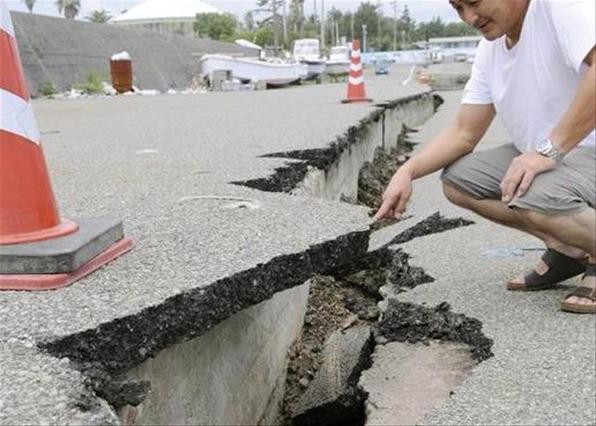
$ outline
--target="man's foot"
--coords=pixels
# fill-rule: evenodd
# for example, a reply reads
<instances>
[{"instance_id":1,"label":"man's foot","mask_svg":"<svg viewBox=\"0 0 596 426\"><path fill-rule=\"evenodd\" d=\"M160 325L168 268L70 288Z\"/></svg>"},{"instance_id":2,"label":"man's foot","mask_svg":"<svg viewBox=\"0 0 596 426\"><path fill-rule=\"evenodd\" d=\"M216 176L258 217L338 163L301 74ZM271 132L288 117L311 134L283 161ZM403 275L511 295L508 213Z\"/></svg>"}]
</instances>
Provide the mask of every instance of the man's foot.
<instances>
[{"instance_id":1,"label":"man's foot","mask_svg":"<svg viewBox=\"0 0 596 426\"><path fill-rule=\"evenodd\" d=\"M578 313L587 313L596 314L596 264L592 263L586 264L586 271L580 282L580 287L566 297L561 303L561 309L564 311Z\"/></svg>"},{"instance_id":2,"label":"man's foot","mask_svg":"<svg viewBox=\"0 0 596 426\"><path fill-rule=\"evenodd\" d=\"M507 283L507 289L521 291L535 291L553 288L560 282L585 272L585 265L580 261L584 256L582 252L578 251L573 251L571 255L565 254L551 248L548 248L539 261L534 271L529 274L515 278ZM571 257L578 256L578 258Z\"/></svg>"}]
</instances>

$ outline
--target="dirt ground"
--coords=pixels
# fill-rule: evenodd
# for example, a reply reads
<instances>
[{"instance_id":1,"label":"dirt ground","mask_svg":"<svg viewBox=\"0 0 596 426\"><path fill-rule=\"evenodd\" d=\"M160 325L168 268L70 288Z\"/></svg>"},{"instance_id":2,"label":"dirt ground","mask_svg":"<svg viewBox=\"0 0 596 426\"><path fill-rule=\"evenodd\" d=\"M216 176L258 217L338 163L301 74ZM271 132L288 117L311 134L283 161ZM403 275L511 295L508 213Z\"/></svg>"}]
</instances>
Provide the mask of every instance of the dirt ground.
<instances>
[{"instance_id":1,"label":"dirt ground","mask_svg":"<svg viewBox=\"0 0 596 426\"><path fill-rule=\"evenodd\" d=\"M285 392L282 414L279 424L291 426L291 415L297 403L314 377L322 362L322 353L325 341L334 331L374 322L379 316L376 299L355 284L345 280L338 280L330 276L315 276L312 280L306 317L302 336L290 349Z\"/></svg>"}]
</instances>

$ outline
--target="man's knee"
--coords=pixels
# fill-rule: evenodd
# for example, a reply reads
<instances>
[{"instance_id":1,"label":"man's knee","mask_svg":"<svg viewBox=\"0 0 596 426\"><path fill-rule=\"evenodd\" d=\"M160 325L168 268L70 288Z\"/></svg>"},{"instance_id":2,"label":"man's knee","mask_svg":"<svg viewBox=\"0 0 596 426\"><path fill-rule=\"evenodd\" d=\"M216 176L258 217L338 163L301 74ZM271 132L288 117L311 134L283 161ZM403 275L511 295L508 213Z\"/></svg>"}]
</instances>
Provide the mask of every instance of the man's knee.
<instances>
[{"instance_id":1,"label":"man's knee","mask_svg":"<svg viewBox=\"0 0 596 426\"><path fill-rule=\"evenodd\" d=\"M470 196L465 194L447 183L443 182L443 192L446 198L452 203L458 206L465 208L469 208L469 204L468 199L469 201Z\"/></svg>"}]
</instances>

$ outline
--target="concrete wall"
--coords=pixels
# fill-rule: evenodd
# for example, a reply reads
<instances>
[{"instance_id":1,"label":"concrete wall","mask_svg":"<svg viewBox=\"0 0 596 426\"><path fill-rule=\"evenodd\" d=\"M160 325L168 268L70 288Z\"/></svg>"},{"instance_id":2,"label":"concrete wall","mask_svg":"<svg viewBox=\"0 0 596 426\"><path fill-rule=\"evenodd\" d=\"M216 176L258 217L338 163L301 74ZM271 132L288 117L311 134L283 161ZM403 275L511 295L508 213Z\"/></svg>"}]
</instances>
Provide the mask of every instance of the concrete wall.
<instances>
[{"instance_id":1,"label":"concrete wall","mask_svg":"<svg viewBox=\"0 0 596 426\"><path fill-rule=\"evenodd\" d=\"M134 84L143 89L154 89L165 91L171 88L184 88L189 87L194 77L199 75L199 56L208 53L231 53L249 56L257 56L258 52L234 44L174 35L167 35L143 29L93 23L15 12L11 12L21 56L30 92L35 95L43 82L50 82L60 91L68 90L75 85L86 83L89 72L98 72L105 80L109 82L109 59L115 53L126 51L130 53L133 61Z\"/></svg>"},{"instance_id":2,"label":"concrete wall","mask_svg":"<svg viewBox=\"0 0 596 426\"><path fill-rule=\"evenodd\" d=\"M433 102L432 93L408 102L404 105L399 105L386 109L379 120L368 123L362 136L348 149L343 152L338 160L327 170L311 169L303 181L293 192L297 194L332 200L339 200L341 195L354 199L357 197L359 172L364 162L373 160L375 149L380 146L387 150L397 146L398 138L404 124L411 128L422 124L433 115Z\"/></svg>"},{"instance_id":3,"label":"concrete wall","mask_svg":"<svg viewBox=\"0 0 596 426\"><path fill-rule=\"evenodd\" d=\"M119 413L124 424L191 424L214 425L255 425L260 422L267 425L277 416L284 389L288 349L301 332L309 293L309 282L298 287L278 293L269 300L244 310L219 324L206 334L189 342L176 345L161 352L156 356L128 373L128 377L137 380L147 380L151 382L151 390L146 400L137 408L127 407Z\"/></svg>"}]
</instances>

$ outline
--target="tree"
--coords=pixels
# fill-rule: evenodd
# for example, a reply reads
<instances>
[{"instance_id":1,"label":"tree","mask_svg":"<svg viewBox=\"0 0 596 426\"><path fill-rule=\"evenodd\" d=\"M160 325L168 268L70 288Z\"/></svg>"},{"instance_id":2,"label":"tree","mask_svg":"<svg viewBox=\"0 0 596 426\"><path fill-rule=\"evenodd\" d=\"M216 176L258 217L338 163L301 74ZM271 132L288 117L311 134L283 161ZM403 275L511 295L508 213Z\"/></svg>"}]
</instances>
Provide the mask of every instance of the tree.
<instances>
[{"instance_id":1,"label":"tree","mask_svg":"<svg viewBox=\"0 0 596 426\"><path fill-rule=\"evenodd\" d=\"M445 28L445 32L444 36L450 37L457 36L466 36L479 35L479 32L473 27L463 22L454 22L447 24Z\"/></svg>"},{"instance_id":2,"label":"tree","mask_svg":"<svg viewBox=\"0 0 596 426\"><path fill-rule=\"evenodd\" d=\"M301 37L304 32L305 19L304 18L304 0L291 0L289 22L289 26L294 33L299 33Z\"/></svg>"},{"instance_id":3,"label":"tree","mask_svg":"<svg viewBox=\"0 0 596 426\"><path fill-rule=\"evenodd\" d=\"M398 33L402 35L402 39L401 41L403 50L407 44L410 44L416 28L415 22L410 16L409 10L407 5L405 5L402 12L401 16L398 20L397 25Z\"/></svg>"},{"instance_id":4,"label":"tree","mask_svg":"<svg viewBox=\"0 0 596 426\"><path fill-rule=\"evenodd\" d=\"M32 13L34 5L35 5L36 1L37 0L22 0L25 4L30 13Z\"/></svg>"},{"instance_id":5,"label":"tree","mask_svg":"<svg viewBox=\"0 0 596 426\"><path fill-rule=\"evenodd\" d=\"M94 23L101 23L99 24L107 23L112 17L108 11L101 9L103 10L96 10L94 11L84 19Z\"/></svg>"},{"instance_id":6,"label":"tree","mask_svg":"<svg viewBox=\"0 0 596 426\"><path fill-rule=\"evenodd\" d=\"M439 16L433 18L430 22L422 23L418 26L417 31L416 40L424 40L428 41L430 38L443 36L445 33L445 25Z\"/></svg>"},{"instance_id":7,"label":"tree","mask_svg":"<svg viewBox=\"0 0 596 426\"><path fill-rule=\"evenodd\" d=\"M235 16L231 14L209 13L201 13L196 15L196 18L192 28L198 37L206 38L210 38L214 40L221 40L230 41L233 39L237 26L237 22Z\"/></svg>"},{"instance_id":8,"label":"tree","mask_svg":"<svg viewBox=\"0 0 596 426\"><path fill-rule=\"evenodd\" d=\"M254 31L256 26L253 13L252 11L247 11L244 15L244 25L246 30L249 31Z\"/></svg>"},{"instance_id":9,"label":"tree","mask_svg":"<svg viewBox=\"0 0 596 426\"><path fill-rule=\"evenodd\" d=\"M283 18L279 12L284 5L283 0L257 0L257 4L258 8L254 12L263 12L269 15L261 20L259 26L268 25L270 26L272 31L274 40L272 45L279 46L279 41Z\"/></svg>"},{"instance_id":10,"label":"tree","mask_svg":"<svg viewBox=\"0 0 596 426\"><path fill-rule=\"evenodd\" d=\"M254 43L260 46L269 46L274 45L274 34L272 28L269 26L265 26L260 28L256 31L254 39Z\"/></svg>"},{"instance_id":11,"label":"tree","mask_svg":"<svg viewBox=\"0 0 596 426\"><path fill-rule=\"evenodd\" d=\"M363 30L363 25L366 25L367 45L370 45L374 35L378 35L379 14L377 5L367 1L362 3L361 3L354 16L354 24L355 36L361 39L364 49Z\"/></svg>"},{"instance_id":12,"label":"tree","mask_svg":"<svg viewBox=\"0 0 596 426\"><path fill-rule=\"evenodd\" d=\"M339 41L340 36L343 32L342 24L343 22L343 15L341 11L334 7L333 7L328 11L326 19L328 31L329 35L325 38L331 41L331 45L337 44L335 43Z\"/></svg>"},{"instance_id":13,"label":"tree","mask_svg":"<svg viewBox=\"0 0 596 426\"><path fill-rule=\"evenodd\" d=\"M69 19L73 19L77 16L79 12L81 7L80 0L56 0L56 5L58 9L59 13L64 14L65 18Z\"/></svg>"}]
</instances>

